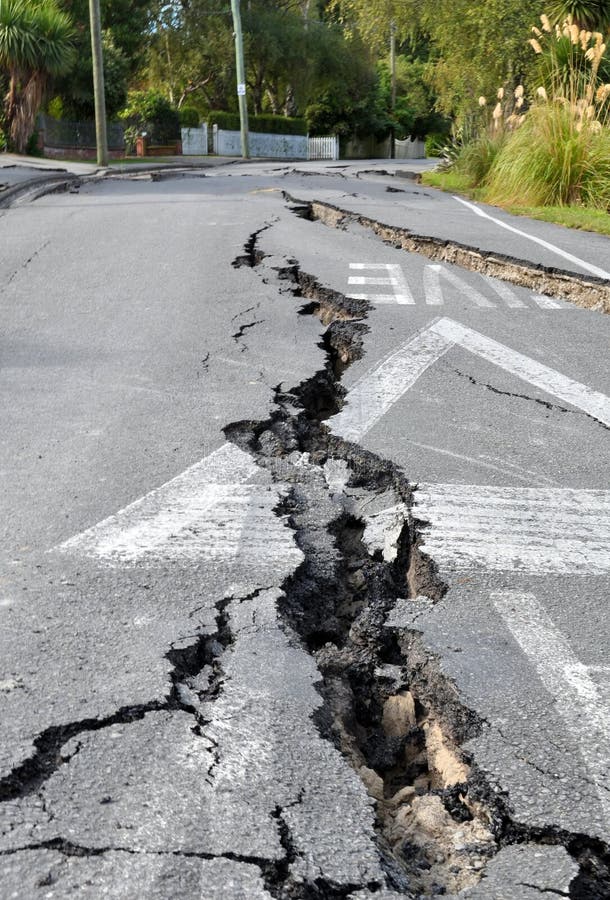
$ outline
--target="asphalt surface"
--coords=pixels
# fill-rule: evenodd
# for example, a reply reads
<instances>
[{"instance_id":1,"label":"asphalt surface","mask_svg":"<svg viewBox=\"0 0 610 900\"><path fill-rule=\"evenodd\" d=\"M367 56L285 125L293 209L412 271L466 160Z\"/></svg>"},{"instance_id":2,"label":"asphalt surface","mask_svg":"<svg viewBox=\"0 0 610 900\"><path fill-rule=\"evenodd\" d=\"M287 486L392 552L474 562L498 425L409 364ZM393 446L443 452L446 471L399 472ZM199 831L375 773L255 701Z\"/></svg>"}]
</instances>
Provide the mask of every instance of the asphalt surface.
<instances>
[{"instance_id":1,"label":"asphalt surface","mask_svg":"<svg viewBox=\"0 0 610 900\"><path fill-rule=\"evenodd\" d=\"M421 187L391 163L237 164L154 181L145 173L84 183L77 192L20 200L0 213L1 397L5 425L0 440L3 513L0 680L0 897L230 898L455 896L525 900L545 892L584 898L607 897L610 725L605 611L610 567L608 318L602 314L387 245L360 224L336 228L298 215L293 201L327 203L381 222L580 275L610 269L609 240L486 209L487 219L450 196ZM350 597L342 641L325 622L306 634L306 622L336 589ZM365 546L394 586L381 618L361 555ZM407 730L389 724L388 709L414 702ZM343 365L328 368L338 340ZM404 768L411 738L419 755ZM356 520L364 537L345 538Z\"/></svg>"}]
</instances>

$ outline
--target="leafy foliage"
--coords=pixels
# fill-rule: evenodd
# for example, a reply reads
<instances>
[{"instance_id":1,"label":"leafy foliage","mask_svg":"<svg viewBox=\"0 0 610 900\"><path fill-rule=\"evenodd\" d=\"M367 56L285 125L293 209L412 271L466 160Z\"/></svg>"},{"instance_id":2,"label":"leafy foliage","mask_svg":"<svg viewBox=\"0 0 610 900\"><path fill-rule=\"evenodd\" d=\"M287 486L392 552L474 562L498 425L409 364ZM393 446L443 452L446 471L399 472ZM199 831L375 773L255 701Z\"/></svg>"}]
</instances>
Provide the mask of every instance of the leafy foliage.
<instances>
[{"instance_id":1,"label":"leafy foliage","mask_svg":"<svg viewBox=\"0 0 610 900\"><path fill-rule=\"evenodd\" d=\"M486 198L493 202L529 207L579 205L606 210L610 209L610 84L603 80L606 47L601 33L592 33L580 28L570 18L557 27L545 16L541 16L542 29L534 28L534 36L529 43L543 63L539 71L547 84L540 84L529 99L530 108L522 114L525 102L524 89L521 85L514 92L514 111L504 118L503 104L512 99L499 90L499 101L493 112L493 129L481 130L477 139L464 146L453 163L452 172L463 179L468 188L483 184Z\"/></svg>"},{"instance_id":2,"label":"leafy foliage","mask_svg":"<svg viewBox=\"0 0 610 900\"><path fill-rule=\"evenodd\" d=\"M304 119L279 116L268 114L249 116L249 131L273 134L307 135L307 125ZM223 129L236 131L240 129L240 119L239 114L222 111L214 111L208 114L208 124L211 128L214 124Z\"/></svg>"},{"instance_id":3,"label":"leafy foliage","mask_svg":"<svg viewBox=\"0 0 610 900\"><path fill-rule=\"evenodd\" d=\"M184 128L197 128L201 122L201 117L195 106L186 105L179 108L179 118L180 126Z\"/></svg>"},{"instance_id":4,"label":"leafy foliage","mask_svg":"<svg viewBox=\"0 0 610 900\"><path fill-rule=\"evenodd\" d=\"M568 16L581 28L593 31L607 31L610 27L610 5L607 0L556 0L549 9L549 16L554 21L563 22Z\"/></svg>"},{"instance_id":5,"label":"leafy foliage","mask_svg":"<svg viewBox=\"0 0 610 900\"><path fill-rule=\"evenodd\" d=\"M167 98L157 91L151 90L147 91L134 91L129 93L127 107L120 113L120 117L126 124L138 134L146 133L152 143L161 144L166 144L180 137L180 122L178 113L171 105Z\"/></svg>"},{"instance_id":6,"label":"leafy foliage","mask_svg":"<svg viewBox=\"0 0 610 900\"><path fill-rule=\"evenodd\" d=\"M149 42L150 0L100 0L104 59L104 71L106 110L109 118L114 117L125 105L130 81L145 62ZM87 120L94 117L92 58L89 19L89 0L58 0L63 9L69 13L75 24L76 65L62 77L55 80L54 87L55 95L61 98L63 113L67 118Z\"/></svg>"},{"instance_id":7,"label":"leafy foliage","mask_svg":"<svg viewBox=\"0 0 610 900\"><path fill-rule=\"evenodd\" d=\"M3 109L3 127L12 145L21 153L25 151L34 126L35 118L43 100L50 78L69 69L74 59L74 31L69 16L62 12L54 0L0 0L0 70L8 83Z\"/></svg>"}]
</instances>

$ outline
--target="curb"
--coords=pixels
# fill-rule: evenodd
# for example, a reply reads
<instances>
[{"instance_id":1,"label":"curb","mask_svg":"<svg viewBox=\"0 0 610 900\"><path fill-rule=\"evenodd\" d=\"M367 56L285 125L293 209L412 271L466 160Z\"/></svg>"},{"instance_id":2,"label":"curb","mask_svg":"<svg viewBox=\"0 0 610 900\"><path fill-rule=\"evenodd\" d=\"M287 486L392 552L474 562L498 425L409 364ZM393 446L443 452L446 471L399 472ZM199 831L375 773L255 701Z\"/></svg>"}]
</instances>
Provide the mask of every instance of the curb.
<instances>
[{"instance_id":1,"label":"curb","mask_svg":"<svg viewBox=\"0 0 610 900\"><path fill-rule=\"evenodd\" d=\"M61 175L57 174L42 175L19 183L0 192L0 210L9 209L19 198L29 196L30 200L35 200L49 193L66 189L72 185L79 185L103 180L107 178L128 179L134 177L158 174L161 178L163 172L188 175L190 173L202 170L219 168L224 165L233 165L237 160L230 159L225 162L213 165L198 162L190 165L183 162L179 163L161 163L146 165L141 168L133 166L110 167L98 169L95 173L87 175L78 175L65 171Z\"/></svg>"},{"instance_id":2,"label":"curb","mask_svg":"<svg viewBox=\"0 0 610 900\"><path fill-rule=\"evenodd\" d=\"M82 177L67 172L61 175L48 175L30 179L8 188L0 193L0 210L10 208L15 201L21 197L32 194L32 200L57 190L66 189L69 185L81 183Z\"/></svg>"}]
</instances>

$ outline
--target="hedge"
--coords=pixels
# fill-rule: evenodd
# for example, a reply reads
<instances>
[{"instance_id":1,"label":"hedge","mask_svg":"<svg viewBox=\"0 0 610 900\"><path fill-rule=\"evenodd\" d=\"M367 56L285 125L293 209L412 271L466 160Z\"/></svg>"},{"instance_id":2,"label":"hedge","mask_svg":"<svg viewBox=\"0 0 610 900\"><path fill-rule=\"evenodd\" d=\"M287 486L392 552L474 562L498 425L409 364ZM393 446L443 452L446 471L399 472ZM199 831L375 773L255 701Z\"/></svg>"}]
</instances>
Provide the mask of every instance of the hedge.
<instances>
[{"instance_id":1,"label":"hedge","mask_svg":"<svg viewBox=\"0 0 610 900\"><path fill-rule=\"evenodd\" d=\"M259 133L276 134L307 135L307 126L305 120L301 118L292 118L268 114L264 115L249 115L249 131ZM238 114L224 111L213 111L208 114L208 125L211 129L214 124L223 130L240 131L240 119Z\"/></svg>"}]
</instances>

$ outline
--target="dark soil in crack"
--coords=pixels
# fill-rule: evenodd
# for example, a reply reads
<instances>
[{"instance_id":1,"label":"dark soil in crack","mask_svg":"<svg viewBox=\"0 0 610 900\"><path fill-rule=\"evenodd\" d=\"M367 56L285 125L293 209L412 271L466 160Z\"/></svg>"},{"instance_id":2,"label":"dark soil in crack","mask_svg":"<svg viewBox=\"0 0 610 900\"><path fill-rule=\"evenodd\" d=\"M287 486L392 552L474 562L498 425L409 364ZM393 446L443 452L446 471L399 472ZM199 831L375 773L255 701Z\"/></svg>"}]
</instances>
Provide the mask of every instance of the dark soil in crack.
<instances>
[{"instance_id":1,"label":"dark soil in crack","mask_svg":"<svg viewBox=\"0 0 610 900\"><path fill-rule=\"evenodd\" d=\"M409 896L424 897L455 893L478 882L487 862L502 846L532 842L564 845L581 866L570 896L581 899L610 896L607 847L598 842L552 829L534 831L514 822L507 798L497 793L459 747L486 726L460 702L456 690L426 649L418 631L388 629L385 620L399 598L440 600L446 592L431 561L420 552L417 525L411 514L412 489L401 469L356 445L339 439L330 432L324 422L343 407L345 393L339 381L346 366L361 355L366 307L323 287L312 276L301 272L296 260L267 260L254 243L248 255L263 280L276 280L278 288L308 300L301 313L315 314L328 326L323 339L327 352L327 367L290 391L276 393L276 410L268 421L235 423L225 428L226 437L251 454L276 480L292 487L277 513L287 515L306 560L283 586L284 598L279 607L283 623L315 659L323 680L318 688L325 702L316 720L322 736L333 742L356 770L376 805L378 845L389 888ZM405 509L394 553L388 557L366 545L366 509L379 500ZM343 890L292 884L288 850L283 882L268 886L275 898L347 896Z\"/></svg>"}]
</instances>

